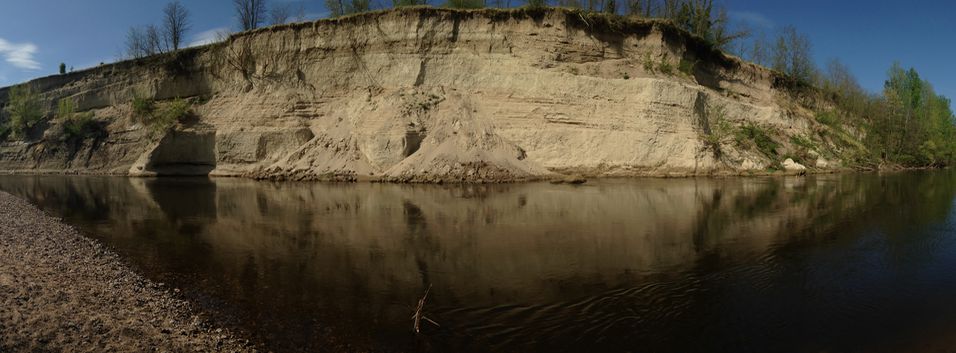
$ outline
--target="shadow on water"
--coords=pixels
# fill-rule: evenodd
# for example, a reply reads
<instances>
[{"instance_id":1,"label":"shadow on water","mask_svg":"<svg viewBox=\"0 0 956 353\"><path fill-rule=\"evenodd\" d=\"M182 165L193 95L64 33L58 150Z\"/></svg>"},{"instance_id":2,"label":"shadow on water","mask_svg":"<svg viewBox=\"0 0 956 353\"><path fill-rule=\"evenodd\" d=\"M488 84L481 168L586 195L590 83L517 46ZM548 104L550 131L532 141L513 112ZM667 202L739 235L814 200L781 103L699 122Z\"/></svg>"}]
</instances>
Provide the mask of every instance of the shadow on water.
<instances>
[{"instance_id":1,"label":"shadow on water","mask_svg":"<svg viewBox=\"0 0 956 353\"><path fill-rule=\"evenodd\" d=\"M944 171L887 175L839 175L781 178L607 180L580 187L544 184L440 186L274 183L229 179L187 178L137 179L94 177L0 176L0 189L28 199L108 244L152 278L178 287L203 307L277 351L344 349L386 351L650 351L654 352L924 350L956 344L956 270L953 201L956 194L956 173ZM441 325L414 336L410 316L417 300L429 285L433 286L426 309Z\"/></svg>"}]
</instances>

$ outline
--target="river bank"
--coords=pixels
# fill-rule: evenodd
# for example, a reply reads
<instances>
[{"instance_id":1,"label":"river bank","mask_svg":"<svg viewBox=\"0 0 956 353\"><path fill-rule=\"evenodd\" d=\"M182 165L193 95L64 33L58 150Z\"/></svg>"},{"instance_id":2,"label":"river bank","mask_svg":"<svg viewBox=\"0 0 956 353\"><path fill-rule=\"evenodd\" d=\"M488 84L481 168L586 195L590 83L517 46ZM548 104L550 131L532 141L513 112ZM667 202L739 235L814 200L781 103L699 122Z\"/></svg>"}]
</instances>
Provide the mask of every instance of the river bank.
<instances>
[{"instance_id":1,"label":"river bank","mask_svg":"<svg viewBox=\"0 0 956 353\"><path fill-rule=\"evenodd\" d=\"M0 191L0 309L0 352L74 351L79 352L106 351L116 352L171 351L205 351L251 352L256 350L248 342L210 323L187 302L177 297L178 289L171 289L143 278L123 263L117 255L99 243L81 235L73 228L45 214L29 203Z\"/></svg>"}]
</instances>

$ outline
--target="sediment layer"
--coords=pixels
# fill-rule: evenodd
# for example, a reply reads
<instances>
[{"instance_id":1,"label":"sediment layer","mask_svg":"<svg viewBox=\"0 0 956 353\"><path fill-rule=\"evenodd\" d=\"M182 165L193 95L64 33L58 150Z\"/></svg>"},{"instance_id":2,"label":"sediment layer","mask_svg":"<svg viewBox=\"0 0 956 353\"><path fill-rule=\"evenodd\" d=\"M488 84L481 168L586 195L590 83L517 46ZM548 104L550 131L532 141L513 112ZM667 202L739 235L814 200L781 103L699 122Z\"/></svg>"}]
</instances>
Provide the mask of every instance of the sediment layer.
<instances>
[{"instance_id":1,"label":"sediment layer","mask_svg":"<svg viewBox=\"0 0 956 353\"><path fill-rule=\"evenodd\" d=\"M282 179L365 180L428 182L514 181L579 175L595 177L620 176L672 176L763 173L791 156L814 171L839 169L851 151L818 133L829 128L814 121L813 105L824 104L796 93L781 75L723 53L665 22L605 17L568 10L458 10L427 8L405 8L314 22L277 26L234 35L224 42L32 81L51 110L59 99L73 98L79 111L91 111L105 130L104 135L66 143L55 138L58 122L52 120L35 128L26 141L7 141L0 146L0 169L8 171L43 171L140 175L190 174ZM130 106L135 95L163 102L179 97L193 99L192 115L174 127L157 133L140 122ZM734 126L756 126L777 142L771 151L730 136L714 136L718 120ZM6 99L6 89L0 89L0 106Z\"/></svg>"}]
</instances>

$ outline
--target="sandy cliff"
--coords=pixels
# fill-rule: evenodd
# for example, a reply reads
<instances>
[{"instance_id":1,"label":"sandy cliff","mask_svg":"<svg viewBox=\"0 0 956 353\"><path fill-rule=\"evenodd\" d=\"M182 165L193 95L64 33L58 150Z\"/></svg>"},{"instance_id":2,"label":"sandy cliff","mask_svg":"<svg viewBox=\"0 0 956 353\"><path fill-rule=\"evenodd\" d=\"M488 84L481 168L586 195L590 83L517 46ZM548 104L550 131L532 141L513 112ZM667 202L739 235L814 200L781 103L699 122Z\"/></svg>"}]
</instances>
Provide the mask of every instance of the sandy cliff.
<instances>
[{"instance_id":1,"label":"sandy cliff","mask_svg":"<svg viewBox=\"0 0 956 353\"><path fill-rule=\"evenodd\" d=\"M814 170L839 168L848 151L823 136L806 97L798 98L783 78L769 70L714 51L700 41L661 22L634 20L622 21L565 10L462 11L427 8L411 8L358 15L345 18L272 27L234 35L225 42L33 81L51 110L58 98L74 98L79 111L91 111L107 133L66 144L49 136L58 123L53 120L36 127L26 142L9 140L0 145L0 169L8 171L102 173L138 175L189 174L300 179L418 181L505 181L560 177L569 174L599 176L748 174L766 172L792 157ZM153 97L159 104L179 96L193 100L192 115L168 131L152 132L131 113L133 95ZM724 122L731 127L752 126L774 141L773 149L760 148L745 135L714 131ZM7 89L0 89L0 105L6 104Z\"/></svg>"}]
</instances>

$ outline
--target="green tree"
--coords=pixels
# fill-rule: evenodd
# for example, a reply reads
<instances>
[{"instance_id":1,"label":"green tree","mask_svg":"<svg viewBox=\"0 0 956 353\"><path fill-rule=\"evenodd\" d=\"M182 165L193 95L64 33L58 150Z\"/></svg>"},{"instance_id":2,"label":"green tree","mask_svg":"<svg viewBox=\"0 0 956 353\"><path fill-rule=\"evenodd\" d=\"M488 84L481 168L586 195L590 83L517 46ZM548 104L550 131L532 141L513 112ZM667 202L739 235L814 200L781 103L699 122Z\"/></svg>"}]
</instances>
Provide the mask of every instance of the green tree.
<instances>
[{"instance_id":1,"label":"green tree","mask_svg":"<svg viewBox=\"0 0 956 353\"><path fill-rule=\"evenodd\" d=\"M65 63L62 63L62 61L59 65L59 74L61 74L61 75L66 73L66 67Z\"/></svg>"},{"instance_id":2,"label":"green tree","mask_svg":"<svg viewBox=\"0 0 956 353\"><path fill-rule=\"evenodd\" d=\"M813 63L810 41L806 36L800 33L792 26L787 26L779 34L772 49L771 59L772 69L782 72L799 81L808 84L812 84L817 73L816 67Z\"/></svg>"},{"instance_id":3,"label":"green tree","mask_svg":"<svg viewBox=\"0 0 956 353\"><path fill-rule=\"evenodd\" d=\"M34 87L27 85L20 85L11 87L8 94L8 104L5 109L9 118L8 127L9 131L16 137L25 137L25 132L42 120L43 116L43 108L39 96Z\"/></svg>"}]
</instances>

